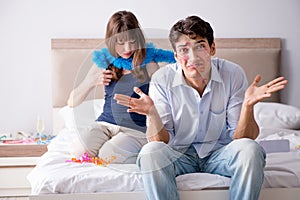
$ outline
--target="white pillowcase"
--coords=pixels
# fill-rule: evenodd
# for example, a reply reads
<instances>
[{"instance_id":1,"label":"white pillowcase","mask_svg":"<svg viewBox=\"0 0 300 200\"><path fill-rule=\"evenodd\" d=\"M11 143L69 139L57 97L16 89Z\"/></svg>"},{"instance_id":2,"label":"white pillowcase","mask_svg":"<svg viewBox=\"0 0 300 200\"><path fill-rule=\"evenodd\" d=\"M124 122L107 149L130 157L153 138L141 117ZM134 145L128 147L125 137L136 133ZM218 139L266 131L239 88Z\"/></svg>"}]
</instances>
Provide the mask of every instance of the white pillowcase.
<instances>
[{"instance_id":1,"label":"white pillowcase","mask_svg":"<svg viewBox=\"0 0 300 200\"><path fill-rule=\"evenodd\" d=\"M63 107L59 112L59 114L63 117L65 124L65 128L72 129L82 128L88 126L92 123L99 117L103 110L104 100L105 99L95 99L93 100L88 100L83 102L79 105L73 108L71 108L68 106Z\"/></svg>"},{"instance_id":2,"label":"white pillowcase","mask_svg":"<svg viewBox=\"0 0 300 200\"><path fill-rule=\"evenodd\" d=\"M296 108L296 107L280 103L260 102L255 105L254 110L254 116L257 122L260 127L269 128L294 129L299 130L300 128L300 109ZM92 100L88 100L83 102L75 108L71 108L67 106L63 107L58 113L63 117L65 123L65 127L69 129L78 128L82 128L87 126L94 122L100 115L103 111L104 99L96 99Z\"/></svg>"},{"instance_id":3,"label":"white pillowcase","mask_svg":"<svg viewBox=\"0 0 300 200\"><path fill-rule=\"evenodd\" d=\"M262 102L260 102L255 105L254 110L254 116L257 122L260 127L273 128L292 129L296 129L296 130L300 129L300 109L296 108L296 107L280 103Z\"/></svg>"}]
</instances>

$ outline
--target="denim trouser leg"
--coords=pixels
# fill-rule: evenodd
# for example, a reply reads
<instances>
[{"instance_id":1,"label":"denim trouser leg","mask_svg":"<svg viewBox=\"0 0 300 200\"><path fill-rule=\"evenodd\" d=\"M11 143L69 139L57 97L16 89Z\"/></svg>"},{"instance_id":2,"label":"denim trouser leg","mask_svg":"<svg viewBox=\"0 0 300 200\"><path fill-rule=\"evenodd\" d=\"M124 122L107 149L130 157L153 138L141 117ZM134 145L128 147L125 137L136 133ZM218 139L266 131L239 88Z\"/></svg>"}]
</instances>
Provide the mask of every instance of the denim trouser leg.
<instances>
[{"instance_id":1,"label":"denim trouser leg","mask_svg":"<svg viewBox=\"0 0 300 200\"><path fill-rule=\"evenodd\" d=\"M162 142L150 142L143 147L139 155L137 162L140 168L143 178L144 187L148 200L179 200L179 195L177 189L176 181L175 177L181 174L196 172L199 171L197 163L197 154L193 148L188 149L187 151L192 150L189 155L189 152L182 153L174 150L166 144Z\"/></svg>"},{"instance_id":2,"label":"denim trouser leg","mask_svg":"<svg viewBox=\"0 0 300 200\"><path fill-rule=\"evenodd\" d=\"M174 150L163 142L151 142L145 145L139 155L137 162L142 172L144 187L148 200L179 200L176 183L176 176L187 173L202 172L217 174L229 177L231 177L230 196L230 200L257 200L259 196L264 177L265 153L263 149L254 141L250 139L240 139L234 141L209 155L201 160L193 147L188 148L185 153Z\"/></svg>"},{"instance_id":3,"label":"denim trouser leg","mask_svg":"<svg viewBox=\"0 0 300 200\"><path fill-rule=\"evenodd\" d=\"M257 200L259 197L261 186L264 180L265 153L262 147L254 141L250 139L243 138L241 139L235 140L226 146L214 152L208 159L204 167L204 172L217 174L229 177L231 177L230 194L230 200Z\"/></svg>"}]
</instances>

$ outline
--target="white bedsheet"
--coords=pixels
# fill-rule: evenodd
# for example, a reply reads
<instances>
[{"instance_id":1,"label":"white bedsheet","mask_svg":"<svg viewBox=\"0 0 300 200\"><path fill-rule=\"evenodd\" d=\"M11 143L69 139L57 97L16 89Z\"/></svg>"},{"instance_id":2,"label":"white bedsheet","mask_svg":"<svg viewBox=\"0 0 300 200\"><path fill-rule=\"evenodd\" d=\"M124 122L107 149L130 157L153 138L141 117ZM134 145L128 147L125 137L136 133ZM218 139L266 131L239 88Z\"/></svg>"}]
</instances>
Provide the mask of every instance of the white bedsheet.
<instances>
[{"instance_id":1,"label":"white bedsheet","mask_svg":"<svg viewBox=\"0 0 300 200\"><path fill-rule=\"evenodd\" d=\"M32 187L32 194L67 193L82 193L105 192L122 192L139 191L143 190L143 185L141 176L135 164L111 164L105 167L95 165L91 163L84 163L86 164L64 162L72 157L69 153L68 144L70 140L74 135L74 131L68 130L63 130L48 146L48 152L43 155L36 166L27 177ZM300 153L295 150L287 153L277 153L267 154L267 162L265 170L265 180L263 186L264 188L281 187L300 187ZM176 178L177 184L179 190L199 190L207 188L220 188L229 187L230 179L222 176L202 173L180 175ZM262 134L259 139L264 139L278 133L278 130L266 130ZM299 139L299 131L294 131L294 136Z\"/></svg>"}]
</instances>

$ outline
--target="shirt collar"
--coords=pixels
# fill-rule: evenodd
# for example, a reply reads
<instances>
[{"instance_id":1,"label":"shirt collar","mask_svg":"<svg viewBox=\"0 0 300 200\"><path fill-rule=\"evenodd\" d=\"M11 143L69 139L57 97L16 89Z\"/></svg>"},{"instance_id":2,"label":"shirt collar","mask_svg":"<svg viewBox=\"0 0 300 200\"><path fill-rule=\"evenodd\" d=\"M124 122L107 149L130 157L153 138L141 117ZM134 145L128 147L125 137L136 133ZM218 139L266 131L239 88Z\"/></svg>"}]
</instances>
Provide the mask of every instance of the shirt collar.
<instances>
[{"instance_id":1,"label":"shirt collar","mask_svg":"<svg viewBox=\"0 0 300 200\"><path fill-rule=\"evenodd\" d=\"M213 62L211 62L211 80L218 82L222 82L222 79L217 68Z\"/></svg>"},{"instance_id":2,"label":"shirt collar","mask_svg":"<svg viewBox=\"0 0 300 200\"><path fill-rule=\"evenodd\" d=\"M186 81L182 73L182 66L178 63L176 63L175 68L176 73L174 79L172 86L173 87L175 87L179 85L187 85ZM222 79L219 73L217 68L213 62L211 62L211 76L210 81L222 82Z\"/></svg>"}]
</instances>

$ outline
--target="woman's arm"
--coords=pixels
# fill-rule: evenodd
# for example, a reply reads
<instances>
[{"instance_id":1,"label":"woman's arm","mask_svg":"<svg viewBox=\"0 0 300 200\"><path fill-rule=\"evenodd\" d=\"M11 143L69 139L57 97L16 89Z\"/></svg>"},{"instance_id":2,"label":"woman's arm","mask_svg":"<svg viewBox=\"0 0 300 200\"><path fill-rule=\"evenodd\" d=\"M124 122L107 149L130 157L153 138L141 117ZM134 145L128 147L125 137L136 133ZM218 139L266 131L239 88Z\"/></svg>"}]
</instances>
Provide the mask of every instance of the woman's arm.
<instances>
[{"instance_id":1,"label":"woman's arm","mask_svg":"<svg viewBox=\"0 0 300 200\"><path fill-rule=\"evenodd\" d=\"M154 72L155 72L159 69L159 65L155 62L151 62L147 64L146 67L149 77L151 78Z\"/></svg>"},{"instance_id":2,"label":"woman's arm","mask_svg":"<svg viewBox=\"0 0 300 200\"><path fill-rule=\"evenodd\" d=\"M111 71L98 68L94 63L91 68L87 74L85 78L76 88L72 90L69 96L68 102L67 102L69 107L74 107L80 104L85 100L89 93L95 86L100 85L107 85L110 83L112 76Z\"/></svg>"}]
</instances>

